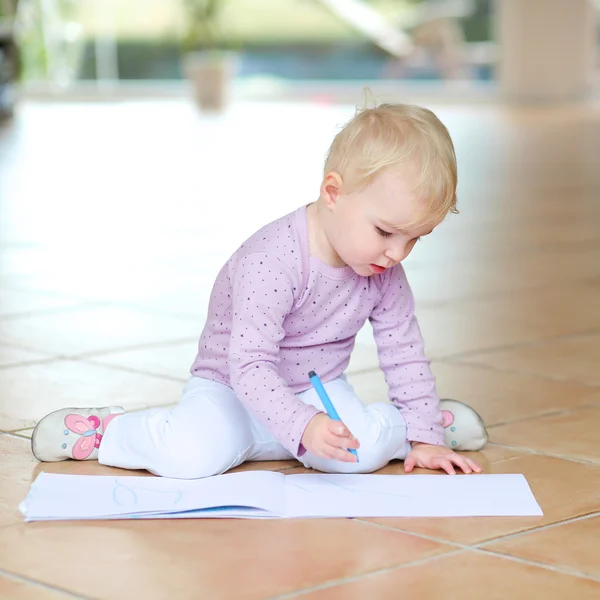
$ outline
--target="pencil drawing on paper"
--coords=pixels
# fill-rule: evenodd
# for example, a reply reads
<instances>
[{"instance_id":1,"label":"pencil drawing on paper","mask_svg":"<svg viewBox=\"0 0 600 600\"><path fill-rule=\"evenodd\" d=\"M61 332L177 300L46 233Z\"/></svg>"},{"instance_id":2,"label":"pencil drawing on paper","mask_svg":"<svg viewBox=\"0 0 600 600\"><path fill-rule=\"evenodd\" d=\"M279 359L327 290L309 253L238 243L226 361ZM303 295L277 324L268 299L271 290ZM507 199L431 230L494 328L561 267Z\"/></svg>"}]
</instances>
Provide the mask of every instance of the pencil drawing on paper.
<instances>
[{"instance_id":1,"label":"pencil drawing on paper","mask_svg":"<svg viewBox=\"0 0 600 600\"><path fill-rule=\"evenodd\" d=\"M411 496L404 494L387 491L374 490L367 487L363 488L353 485L352 486L334 482L322 476L318 475L311 480L311 483L301 485L293 481L294 486L303 491L311 493L320 493L324 491L332 491L326 489L331 487L338 488L351 493L365 495L367 494L389 496L397 498L408 498ZM314 483L315 479L317 479L322 483Z\"/></svg>"},{"instance_id":2,"label":"pencil drawing on paper","mask_svg":"<svg viewBox=\"0 0 600 600\"><path fill-rule=\"evenodd\" d=\"M172 496L172 504L175 505L180 501L184 493L180 490L163 490L151 487L147 484L143 486L136 483L135 485L126 485L117 478L115 480L115 487L113 490L113 501L120 506L124 506L137 505L139 500L143 497L147 499L150 494L163 494L162 498L168 501L168 495Z\"/></svg>"}]
</instances>

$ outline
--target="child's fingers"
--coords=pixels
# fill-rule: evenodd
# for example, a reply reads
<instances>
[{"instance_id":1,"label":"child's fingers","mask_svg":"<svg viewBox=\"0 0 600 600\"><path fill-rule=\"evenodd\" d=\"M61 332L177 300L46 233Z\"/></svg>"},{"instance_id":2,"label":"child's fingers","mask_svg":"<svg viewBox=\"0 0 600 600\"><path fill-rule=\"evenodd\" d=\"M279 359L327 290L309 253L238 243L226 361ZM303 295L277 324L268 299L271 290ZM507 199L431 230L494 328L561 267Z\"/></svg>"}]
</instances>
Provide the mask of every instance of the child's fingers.
<instances>
[{"instance_id":1,"label":"child's fingers","mask_svg":"<svg viewBox=\"0 0 600 600\"><path fill-rule=\"evenodd\" d=\"M404 463L404 471L407 473L412 472L414 468L416 465L416 458L409 454L405 460Z\"/></svg>"},{"instance_id":2,"label":"child's fingers","mask_svg":"<svg viewBox=\"0 0 600 600\"><path fill-rule=\"evenodd\" d=\"M333 445L344 448L348 448L357 449L360 447L360 443L356 438L352 437L348 438L344 437L338 437Z\"/></svg>"},{"instance_id":3,"label":"child's fingers","mask_svg":"<svg viewBox=\"0 0 600 600\"><path fill-rule=\"evenodd\" d=\"M335 435L342 437L351 437L351 434L349 430L343 423L339 421L330 420L328 423L328 428L329 432Z\"/></svg>"},{"instance_id":4,"label":"child's fingers","mask_svg":"<svg viewBox=\"0 0 600 600\"><path fill-rule=\"evenodd\" d=\"M350 448L357 449L361 446L357 439L350 435L350 437L340 436L331 433L327 438L327 442L333 446L343 448Z\"/></svg>"},{"instance_id":5,"label":"child's fingers","mask_svg":"<svg viewBox=\"0 0 600 600\"><path fill-rule=\"evenodd\" d=\"M440 459L437 461L436 467L443 470L450 475L454 475L457 473L456 472L450 460L446 459Z\"/></svg>"},{"instance_id":6,"label":"child's fingers","mask_svg":"<svg viewBox=\"0 0 600 600\"><path fill-rule=\"evenodd\" d=\"M457 454L452 456L451 462L457 466L461 468L464 473L470 474L473 470L468 461L465 457Z\"/></svg>"},{"instance_id":7,"label":"child's fingers","mask_svg":"<svg viewBox=\"0 0 600 600\"><path fill-rule=\"evenodd\" d=\"M329 442L337 446L351 448L358 448L359 446L358 440L355 438L344 424L340 422L331 421L329 427L329 431L334 437L329 440ZM338 438L339 444L332 440L336 438Z\"/></svg>"},{"instance_id":8,"label":"child's fingers","mask_svg":"<svg viewBox=\"0 0 600 600\"><path fill-rule=\"evenodd\" d=\"M483 472L483 468L475 461L471 459L467 458L466 460L474 472L479 473Z\"/></svg>"},{"instance_id":9,"label":"child's fingers","mask_svg":"<svg viewBox=\"0 0 600 600\"><path fill-rule=\"evenodd\" d=\"M345 462L357 462L357 457L348 451L336 446L331 445L327 445L325 452L325 456L332 459L339 460Z\"/></svg>"}]
</instances>

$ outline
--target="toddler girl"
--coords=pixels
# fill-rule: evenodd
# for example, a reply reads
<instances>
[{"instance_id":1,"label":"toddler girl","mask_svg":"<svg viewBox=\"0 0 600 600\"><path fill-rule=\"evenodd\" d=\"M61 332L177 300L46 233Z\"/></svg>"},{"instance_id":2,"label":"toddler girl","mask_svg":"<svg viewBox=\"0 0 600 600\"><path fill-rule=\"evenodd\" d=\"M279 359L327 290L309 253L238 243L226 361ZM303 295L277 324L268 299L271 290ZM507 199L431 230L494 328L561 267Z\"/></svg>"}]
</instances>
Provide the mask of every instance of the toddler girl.
<instances>
[{"instance_id":1,"label":"toddler girl","mask_svg":"<svg viewBox=\"0 0 600 600\"><path fill-rule=\"evenodd\" d=\"M246 461L297 459L306 466L327 472L362 473L376 471L393 459L404 460L406 473L416 466L455 473L455 466L467 473L482 471L475 461L453 450L479 450L488 440L482 420L471 408L457 401L439 401L414 312L413 298L401 264L421 237L429 235L450 211L456 213L457 168L453 145L447 130L431 111L413 106L388 104L360 111L335 137L327 156L318 200L263 227L242 244L220 271L211 294L208 315L188 381L178 404L174 408L161 407L126 414L121 407L67 408L49 414L40 421L32 436L32 451L39 460L96 459L102 464L129 469L144 469L161 476L189 479L218 475ZM369 318L392 401L363 405L344 375L358 332ZM315 369L342 421L330 420L308 378Z\"/></svg>"}]
</instances>

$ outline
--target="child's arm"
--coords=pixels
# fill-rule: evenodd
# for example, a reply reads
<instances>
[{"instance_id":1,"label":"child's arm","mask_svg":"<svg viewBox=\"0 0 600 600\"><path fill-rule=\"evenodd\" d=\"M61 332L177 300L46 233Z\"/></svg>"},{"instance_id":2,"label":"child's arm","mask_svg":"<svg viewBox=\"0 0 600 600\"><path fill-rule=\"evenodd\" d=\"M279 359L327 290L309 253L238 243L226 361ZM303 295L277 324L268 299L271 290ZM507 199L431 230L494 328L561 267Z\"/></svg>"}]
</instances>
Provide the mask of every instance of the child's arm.
<instances>
[{"instance_id":1,"label":"child's arm","mask_svg":"<svg viewBox=\"0 0 600 600\"><path fill-rule=\"evenodd\" d=\"M423 341L414 312L414 299L402 266L398 265L389 271L382 279L382 298L371 314L370 319L373 329L381 367L385 375L390 400L400 408L407 425L407 436L409 441L438 445L445 445L435 381L429 367L430 361L425 357Z\"/></svg>"},{"instance_id":2,"label":"child's arm","mask_svg":"<svg viewBox=\"0 0 600 600\"><path fill-rule=\"evenodd\" d=\"M301 286L289 268L277 257L262 251L243 256L231 265L229 274L232 285L232 326L229 353L230 381L233 389L249 411L272 432L275 438L288 450L297 457L305 452L301 444L302 435L310 420L319 412L316 408L301 401L287 385L284 373L279 372L279 346L285 335L284 320L294 306L295 290Z\"/></svg>"}]
</instances>

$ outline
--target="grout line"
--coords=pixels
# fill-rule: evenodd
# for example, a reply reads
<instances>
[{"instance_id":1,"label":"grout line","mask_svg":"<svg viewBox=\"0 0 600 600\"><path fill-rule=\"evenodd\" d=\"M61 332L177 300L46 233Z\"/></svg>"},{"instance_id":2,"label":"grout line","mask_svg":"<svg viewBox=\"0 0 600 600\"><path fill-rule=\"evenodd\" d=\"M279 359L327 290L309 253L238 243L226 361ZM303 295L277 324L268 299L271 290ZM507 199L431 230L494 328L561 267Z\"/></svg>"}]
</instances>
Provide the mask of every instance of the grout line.
<instances>
[{"instance_id":1,"label":"grout line","mask_svg":"<svg viewBox=\"0 0 600 600\"><path fill-rule=\"evenodd\" d=\"M2 435L6 435L14 438L26 440L30 441L32 437L25 436L20 434L13 431L2 431L4 432L0 432Z\"/></svg>"},{"instance_id":2,"label":"grout line","mask_svg":"<svg viewBox=\"0 0 600 600\"><path fill-rule=\"evenodd\" d=\"M0 370L6 370L14 368L26 367L35 365L39 365L48 364L54 362L58 362L66 360L59 355L57 355L52 357L36 359L20 361L15 363L11 363L0 365Z\"/></svg>"},{"instance_id":3,"label":"grout line","mask_svg":"<svg viewBox=\"0 0 600 600\"><path fill-rule=\"evenodd\" d=\"M48 591L58 592L71 598L75 598L79 600L94 600L89 596L83 596L63 588L56 586L47 584L10 572L3 570L5 569L0 568L0 575L17 582L23 583Z\"/></svg>"},{"instance_id":4,"label":"grout line","mask_svg":"<svg viewBox=\"0 0 600 600\"><path fill-rule=\"evenodd\" d=\"M356 518L352 520L371 526L384 529L390 531L402 532L423 539L434 542L452 546L458 549L469 549L471 546L457 542L447 540L408 530L402 528L394 527L380 523L368 521L361 518Z\"/></svg>"},{"instance_id":5,"label":"grout line","mask_svg":"<svg viewBox=\"0 0 600 600\"><path fill-rule=\"evenodd\" d=\"M549 524L533 527L516 532L502 535L473 544L464 544L428 535L397 527L394 527L361 519L355 519L355 520L372 526L379 527L384 529L398 531L431 541L448 545L454 546L461 549L470 550L485 549L487 546L498 542L533 534L565 525L575 522L594 518L600 516L600 511L596 511L588 514L569 518Z\"/></svg>"},{"instance_id":6,"label":"grout line","mask_svg":"<svg viewBox=\"0 0 600 600\"><path fill-rule=\"evenodd\" d=\"M185 321L198 320L201 314L184 313L167 311L147 305L131 303L126 300L104 300L79 298L75 297L79 304L63 307L59 307L29 311L21 313L10 313L0 317L0 319L13 320L32 318L39 316L45 316L72 311L77 311L81 312L101 308L112 308L123 309L144 314L167 317ZM25 293L32 293L26 290L14 290L11 291L19 291Z\"/></svg>"},{"instance_id":7,"label":"grout line","mask_svg":"<svg viewBox=\"0 0 600 600\"><path fill-rule=\"evenodd\" d=\"M197 343L198 339L197 336L187 336L189 337L173 339L157 342L120 347L121 348L106 349L65 356L67 358L75 360L107 355L135 350L139 350L160 348L180 344L186 342L193 342Z\"/></svg>"},{"instance_id":8,"label":"grout line","mask_svg":"<svg viewBox=\"0 0 600 600\"><path fill-rule=\"evenodd\" d=\"M573 383L594 389L600 389L600 383L593 383L559 376L555 376L527 371L520 371L512 368L495 366L486 363L472 362L468 360L447 360L446 362L447 366L458 365L463 365L472 367L481 368L500 373L512 373L524 377L535 378L547 381L566 383ZM445 359L436 361L439 362L444 362Z\"/></svg>"},{"instance_id":9,"label":"grout line","mask_svg":"<svg viewBox=\"0 0 600 600\"><path fill-rule=\"evenodd\" d=\"M445 557L464 552L461 548L457 550L445 553L427 557L398 565L396 565L357 575L345 577L325 582L312 587L282 594L268 598L267 600L286 600L299 597L319 590L331 588L388 573L407 567L416 566Z\"/></svg>"},{"instance_id":10,"label":"grout line","mask_svg":"<svg viewBox=\"0 0 600 600\"><path fill-rule=\"evenodd\" d=\"M477 549L483 549L487 546L500 541L504 541L525 536L566 525L576 522L593 518L600 516L600 511L596 511L588 514L575 517L571 517L563 520L533 528L531 529L523 530L496 538L480 542L470 546L470 548Z\"/></svg>"},{"instance_id":11,"label":"grout line","mask_svg":"<svg viewBox=\"0 0 600 600\"><path fill-rule=\"evenodd\" d=\"M524 559L494 551L480 548L479 545L473 546L463 546L428 536L416 534L393 528L389 528L434 541L459 546L456 550L391 567L388 567L367 573L326 582L303 590L298 590L272 597L268 600L286 600L299 597L317 591L352 583L405 568L427 563L435 560L454 555L467 552L504 559L523 564L579 578L600 582L600 578L573 570ZM530 533L546 528L540 528L519 533ZM379 526L381 524L361 521L370 525ZM581 517L568 521L580 520ZM582 518L588 518L593 515L590 515ZM551 524L555 527L560 524ZM490 540L489 543L499 540ZM388 529L385 525L380 527Z\"/></svg>"},{"instance_id":12,"label":"grout line","mask_svg":"<svg viewBox=\"0 0 600 600\"><path fill-rule=\"evenodd\" d=\"M186 384L187 378L183 377L180 378L164 374L137 369L130 367L119 365L106 363L87 359L88 358L71 359L76 362L85 363L96 366L98 366L113 370L143 375L174 382Z\"/></svg>"},{"instance_id":13,"label":"grout line","mask_svg":"<svg viewBox=\"0 0 600 600\"><path fill-rule=\"evenodd\" d=\"M600 460L596 461L583 459L547 452L538 451L530 448L503 444L491 441L494 445L500 447L536 455L550 457L585 465L590 466L600 466Z\"/></svg>"},{"instance_id":14,"label":"grout line","mask_svg":"<svg viewBox=\"0 0 600 600\"><path fill-rule=\"evenodd\" d=\"M50 308L20 312L8 313L0 315L0 321L11 321L41 317L58 315L69 312L73 310L79 310L83 308L92 308L103 305L94 302L90 303L83 302L74 305Z\"/></svg>"},{"instance_id":15,"label":"grout line","mask_svg":"<svg viewBox=\"0 0 600 600\"><path fill-rule=\"evenodd\" d=\"M528 347L540 346L552 341L573 339L575 338L596 335L600 332L600 328L593 328L566 334L557 335L544 338L496 346L491 348L485 348L477 350L471 350L459 353L434 356L433 353L430 357L433 361L438 360L459 361L464 357L468 358L472 356L493 354L501 351L505 351Z\"/></svg>"},{"instance_id":16,"label":"grout line","mask_svg":"<svg viewBox=\"0 0 600 600\"><path fill-rule=\"evenodd\" d=\"M2 340L0 343L0 348L8 349L13 350L22 350L34 352L45 355L48 357L53 357L56 355L55 353L46 351L28 346Z\"/></svg>"},{"instance_id":17,"label":"grout line","mask_svg":"<svg viewBox=\"0 0 600 600\"><path fill-rule=\"evenodd\" d=\"M518 423L536 420L558 416L572 414L582 410L590 409L598 407L600 405L600 401L593 402L566 409L557 409L553 411L528 416L516 419L494 423L493 425L486 425L488 430Z\"/></svg>"},{"instance_id":18,"label":"grout line","mask_svg":"<svg viewBox=\"0 0 600 600\"><path fill-rule=\"evenodd\" d=\"M82 308L123 308L159 316L163 316L177 318L183 320L197 319L202 316L202 313L189 312L185 311L174 311L162 309L152 305L135 302L125 299L100 299L91 297L74 295L68 292L55 292L35 290L18 286L2 284L0 288L6 290L50 298L69 298L77 303L70 306L58 307L29 311L21 313L10 313L0 316L0 320L4 318L11 319L25 318Z\"/></svg>"},{"instance_id":19,"label":"grout line","mask_svg":"<svg viewBox=\"0 0 600 600\"><path fill-rule=\"evenodd\" d=\"M501 287L497 289L491 288L491 291L482 291L470 293L438 300L415 298L417 310L434 310L447 308L459 305L465 302L474 303L482 303L491 299L500 300L509 300L516 295L530 295L531 293L560 291L561 288L553 282L549 283L541 283L530 286L527 285L522 287L518 285L514 287L506 288ZM568 280L568 283L584 289L588 288L593 289L594 278L586 277L588 278ZM413 278L410 273L407 273L409 281Z\"/></svg>"},{"instance_id":20,"label":"grout line","mask_svg":"<svg viewBox=\"0 0 600 600\"><path fill-rule=\"evenodd\" d=\"M593 575L589 575L566 567L560 567L518 557L485 549L472 548L471 550L477 554L492 556L505 559L522 564L533 566L558 573L576 577L582 579L590 580L600 582L600 578Z\"/></svg>"},{"instance_id":21,"label":"grout line","mask_svg":"<svg viewBox=\"0 0 600 600\"><path fill-rule=\"evenodd\" d=\"M32 364L38 364L56 361L85 361L95 364L105 366L113 366L98 362L88 361L86 360L90 358L107 356L118 353L131 351L162 348L187 342L197 342L197 337L186 337L151 343L119 347L119 348L106 349L80 353L56 352L52 352L29 346L2 343L1 346L48 355L43 358L4 365L0 365L0 369Z\"/></svg>"},{"instance_id":22,"label":"grout line","mask_svg":"<svg viewBox=\"0 0 600 600\"><path fill-rule=\"evenodd\" d=\"M155 306L150 304L140 304L133 302L117 300L107 301L107 305L114 307L132 309L158 316L162 316L181 319L184 320L198 320L207 317L203 312L193 312L183 311L179 312L161 308Z\"/></svg>"}]
</instances>

